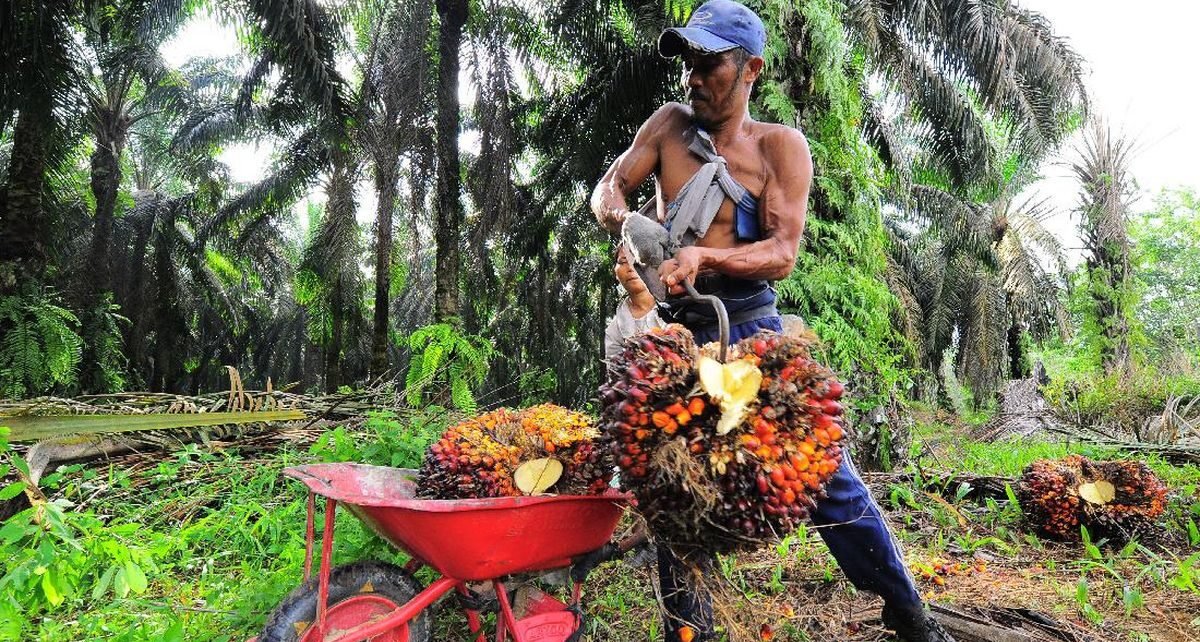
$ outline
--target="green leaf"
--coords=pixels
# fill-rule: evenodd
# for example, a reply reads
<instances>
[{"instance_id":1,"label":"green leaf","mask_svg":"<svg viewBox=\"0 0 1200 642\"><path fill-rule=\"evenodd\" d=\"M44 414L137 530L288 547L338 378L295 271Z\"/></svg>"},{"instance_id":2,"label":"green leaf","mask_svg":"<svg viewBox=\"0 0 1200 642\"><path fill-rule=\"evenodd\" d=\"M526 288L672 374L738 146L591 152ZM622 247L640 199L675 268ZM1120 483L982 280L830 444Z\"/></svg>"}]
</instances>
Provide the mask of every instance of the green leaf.
<instances>
[{"instance_id":1,"label":"green leaf","mask_svg":"<svg viewBox=\"0 0 1200 642\"><path fill-rule=\"evenodd\" d=\"M2 528L0 526L0 543L6 545L10 545L26 536L29 530L29 525L19 522L16 517L8 519ZM28 513L22 513L22 515L28 515Z\"/></svg>"},{"instance_id":2,"label":"green leaf","mask_svg":"<svg viewBox=\"0 0 1200 642\"><path fill-rule=\"evenodd\" d=\"M173 619L171 625L162 635L159 642L184 642L184 629L183 622L177 619Z\"/></svg>"},{"instance_id":3,"label":"green leaf","mask_svg":"<svg viewBox=\"0 0 1200 642\"><path fill-rule=\"evenodd\" d=\"M108 568L94 587L92 593L92 599L97 601L100 600L112 585L119 567L114 564Z\"/></svg>"},{"instance_id":4,"label":"green leaf","mask_svg":"<svg viewBox=\"0 0 1200 642\"><path fill-rule=\"evenodd\" d=\"M48 569L42 574L41 585L42 589L48 601L54 606L59 606L63 602L65 598L54 584L52 577L52 570Z\"/></svg>"},{"instance_id":5,"label":"green leaf","mask_svg":"<svg viewBox=\"0 0 1200 642\"><path fill-rule=\"evenodd\" d=\"M124 567L124 573L125 579L131 591L136 594L141 594L147 589L148 585L147 579L140 567L135 563L130 560L125 562Z\"/></svg>"},{"instance_id":6,"label":"green leaf","mask_svg":"<svg viewBox=\"0 0 1200 642\"><path fill-rule=\"evenodd\" d=\"M15 453L10 454L10 459L14 466L18 469L27 477L31 476L30 469L27 462L19 455Z\"/></svg>"},{"instance_id":7,"label":"green leaf","mask_svg":"<svg viewBox=\"0 0 1200 642\"><path fill-rule=\"evenodd\" d=\"M25 488L25 483L18 481L10 484L1 489L0 490L0 501L7 501L21 494Z\"/></svg>"}]
</instances>

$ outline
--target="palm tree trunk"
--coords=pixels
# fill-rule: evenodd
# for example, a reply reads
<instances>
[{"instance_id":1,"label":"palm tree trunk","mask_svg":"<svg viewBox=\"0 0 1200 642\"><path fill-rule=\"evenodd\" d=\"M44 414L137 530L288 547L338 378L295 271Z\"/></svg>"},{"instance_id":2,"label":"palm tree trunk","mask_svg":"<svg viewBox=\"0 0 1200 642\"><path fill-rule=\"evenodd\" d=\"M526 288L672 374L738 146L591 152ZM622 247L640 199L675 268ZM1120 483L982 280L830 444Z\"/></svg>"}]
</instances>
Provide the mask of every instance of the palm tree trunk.
<instances>
[{"instance_id":1,"label":"palm tree trunk","mask_svg":"<svg viewBox=\"0 0 1200 642\"><path fill-rule=\"evenodd\" d=\"M108 292L112 291L111 258L111 246L116 202L121 179L120 159L127 130L107 111L100 114L100 123L97 133L96 148L91 157L91 189L96 201L92 240L86 270L83 299L85 308L81 316L84 344L80 385L83 390L96 393L109 392L95 348L102 341L103 313L100 308Z\"/></svg>"},{"instance_id":2,"label":"palm tree trunk","mask_svg":"<svg viewBox=\"0 0 1200 642\"><path fill-rule=\"evenodd\" d=\"M96 148L91 157L91 189L96 201L95 217L88 266L88 277L91 281L90 295L97 298L111 289L110 252L116 201L121 179L120 157L122 153L126 133L120 125L105 123L106 118L102 118L102 123L97 135Z\"/></svg>"},{"instance_id":3,"label":"palm tree trunk","mask_svg":"<svg viewBox=\"0 0 1200 642\"><path fill-rule=\"evenodd\" d=\"M154 317L155 332L154 359L151 371L150 388L151 392L164 392L169 390L174 368L174 355L179 348L176 344L179 337L177 332L178 312L178 285L168 250L164 247L157 247L155 251L155 268L157 280L154 306L156 310Z\"/></svg>"},{"instance_id":4,"label":"palm tree trunk","mask_svg":"<svg viewBox=\"0 0 1200 642\"><path fill-rule=\"evenodd\" d=\"M1106 373L1111 374L1115 373L1125 376L1129 374L1132 364L1129 337L1130 332L1129 305L1123 300L1129 296L1132 288L1129 276L1129 260L1126 252L1112 244L1101 244L1101 250L1097 252L1096 267L1092 270L1093 290L1097 318L1102 328L1101 361Z\"/></svg>"},{"instance_id":5,"label":"palm tree trunk","mask_svg":"<svg viewBox=\"0 0 1200 642\"><path fill-rule=\"evenodd\" d=\"M46 119L52 113L47 105L46 110L24 109L20 113L14 127L7 186L0 193L0 238L5 239L0 245L0 295L11 294L22 284L39 281L47 259L45 241L48 237L43 209L49 129Z\"/></svg>"},{"instance_id":6,"label":"palm tree trunk","mask_svg":"<svg viewBox=\"0 0 1200 642\"><path fill-rule=\"evenodd\" d=\"M393 217L397 188L397 170L398 158L391 156L376 160L376 190L378 199L376 223L375 254L375 277L374 323L372 334L372 352L370 374L377 377L388 369L389 363L387 350L389 325L391 256L393 251Z\"/></svg>"},{"instance_id":7,"label":"palm tree trunk","mask_svg":"<svg viewBox=\"0 0 1200 642\"><path fill-rule=\"evenodd\" d=\"M1013 322L1011 323L1007 332L1007 337L1009 361L1009 379L1021 379L1026 377L1027 373L1024 367L1024 357L1021 340L1022 329L1019 323Z\"/></svg>"},{"instance_id":8,"label":"palm tree trunk","mask_svg":"<svg viewBox=\"0 0 1200 642\"><path fill-rule=\"evenodd\" d=\"M352 314L357 314L360 293L350 284L358 282L346 274L345 270L357 270L357 241L350 242L344 237L349 234L357 234L355 215L356 209L354 194L358 165L350 158L342 153L334 161L327 191L326 219L322 224L329 234L322 242L333 244L325 250L336 255L328 256L324 264L322 277L328 284L329 290L327 302L331 321L330 339L325 348L324 369L327 392L335 392L342 383L342 356L347 321Z\"/></svg>"},{"instance_id":9,"label":"palm tree trunk","mask_svg":"<svg viewBox=\"0 0 1200 642\"><path fill-rule=\"evenodd\" d=\"M128 369L131 378L130 383L137 386L139 382L145 380L144 359L146 344L146 331L149 319L146 309L146 297L144 291L147 271L146 254L155 221L151 221L138 230L133 244L132 263L133 272L130 278L129 300L121 302L124 313L131 321L126 338L126 345L128 356Z\"/></svg>"},{"instance_id":10,"label":"palm tree trunk","mask_svg":"<svg viewBox=\"0 0 1200 642\"><path fill-rule=\"evenodd\" d=\"M341 384L341 357L345 320L345 313L339 303L344 299L343 295L345 288L340 277L334 281L331 300L335 302L331 307L331 333L330 340L325 350L325 359L324 368L326 377L326 393L336 393Z\"/></svg>"},{"instance_id":11,"label":"palm tree trunk","mask_svg":"<svg viewBox=\"0 0 1200 642\"><path fill-rule=\"evenodd\" d=\"M437 99L437 209L435 230L436 260L435 317L438 321L447 321L459 315L458 289L460 264L460 230L464 216L460 193L460 166L458 140L460 120L458 95L459 57L462 35L468 12L468 0L437 0L437 10L440 21Z\"/></svg>"}]
</instances>

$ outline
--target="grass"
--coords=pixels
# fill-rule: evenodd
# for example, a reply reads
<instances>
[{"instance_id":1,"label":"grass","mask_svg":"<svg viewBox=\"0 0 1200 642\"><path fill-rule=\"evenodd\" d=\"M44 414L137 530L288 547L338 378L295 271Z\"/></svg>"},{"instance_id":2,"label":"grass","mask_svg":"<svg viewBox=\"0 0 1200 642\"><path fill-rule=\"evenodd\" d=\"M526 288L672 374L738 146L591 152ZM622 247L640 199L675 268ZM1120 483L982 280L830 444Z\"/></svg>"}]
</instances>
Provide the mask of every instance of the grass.
<instances>
[{"instance_id":1,"label":"grass","mask_svg":"<svg viewBox=\"0 0 1200 642\"><path fill-rule=\"evenodd\" d=\"M300 580L303 561L304 493L300 485L279 476L283 467L317 459L350 459L409 466L420 441L440 431L427 417L414 431L382 415L357 431L331 433L310 448L285 449L261 458L189 448L162 460L130 457L104 468L67 467L47 477L44 487L65 530L53 536L28 513L13 518L0 529L0 555L8 560L0 587L0 640L235 641L255 635L268 613ZM1200 638L1200 528L1200 467L1176 466L1151 456L1149 464L1173 486L1171 505L1163 524L1172 545L1137 545L1116 550L1102 542L1064 544L1043 541L1024 531L1018 506L1006 499L968 500L965 494L935 492L923 481L883 481L874 486L926 598L960 606L1023 606L1045 611L1101 639L1170 641ZM855 591L843 578L814 530L803 528L759 552L723 558L718 569L728 592L722 597L746 631L770 630L777 641L878 639L877 598ZM919 470L956 470L985 475L1016 475L1034 459L1078 453L1101 458L1117 456L1115 451L1078 444L1031 442L984 444L965 441L966 427L927 416L916 427ZM590 639L623 642L662 639L650 568L611 564L596 571L586 593ZM400 562L405 559L344 512L337 518L337 562L371 558ZM438 617L439 640L465 640L453 613ZM49 552L22 568L18 562L32 553Z\"/></svg>"}]
</instances>

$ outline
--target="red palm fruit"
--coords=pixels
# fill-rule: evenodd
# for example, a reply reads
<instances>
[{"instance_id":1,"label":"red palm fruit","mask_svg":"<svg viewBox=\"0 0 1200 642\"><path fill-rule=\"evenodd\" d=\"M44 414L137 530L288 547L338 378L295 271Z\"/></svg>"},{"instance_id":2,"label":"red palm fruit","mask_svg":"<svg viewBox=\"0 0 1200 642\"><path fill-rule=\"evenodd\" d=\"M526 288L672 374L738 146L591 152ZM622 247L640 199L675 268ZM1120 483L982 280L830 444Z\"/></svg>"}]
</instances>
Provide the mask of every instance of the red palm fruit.
<instances>
[{"instance_id":1,"label":"red palm fruit","mask_svg":"<svg viewBox=\"0 0 1200 642\"><path fill-rule=\"evenodd\" d=\"M789 458L789 462L794 470L798 472L805 472L809 467L810 462L809 462L808 458L802 455L791 455Z\"/></svg>"},{"instance_id":2,"label":"red palm fruit","mask_svg":"<svg viewBox=\"0 0 1200 642\"><path fill-rule=\"evenodd\" d=\"M1078 455L1072 455L1060 460L1040 460L1028 466L1017 483L1017 494L1027 521L1042 534L1056 539L1077 540L1080 536L1080 525L1085 526L1094 537L1122 543L1140 535L1152 532L1155 521L1165 510L1167 487L1144 463L1136 461L1093 461Z\"/></svg>"},{"instance_id":3,"label":"red palm fruit","mask_svg":"<svg viewBox=\"0 0 1200 642\"><path fill-rule=\"evenodd\" d=\"M683 329L673 325L627 341L613 365L614 379L601 390L602 430L623 448L632 439L620 426L621 411L615 405L626 401L635 404L641 416L663 411L648 421L659 428L640 442L641 450L632 463L621 460L623 485L637 495L639 509L661 541L676 548L702 547L710 551L724 552L753 547L793 530L809 513L823 492L823 485L842 460L837 445L844 432L829 430L837 425L832 415L841 409L832 390L838 388L831 372L811 359L811 339L764 332L731 346L728 360L744 360L763 375L755 398L748 403L743 421L718 435L716 429L724 410L697 382L696 366L699 354ZM705 473L699 480L680 466L679 451L660 458L663 449L687 445L682 454ZM658 463L673 462L667 475L646 468ZM715 358L715 347L704 347L703 354ZM815 427L824 428L825 435L816 434ZM644 401L636 391L645 391ZM821 402L829 396L834 403Z\"/></svg>"},{"instance_id":4,"label":"red palm fruit","mask_svg":"<svg viewBox=\"0 0 1200 642\"><path fill-rule=\"evenodd\" d=\"M596 442L598 434L590 417L556 406L545 404L517 412L501 409L470 418L446 430L436 444L430 447L418 476L418 496L449 499L504 496L516 494L511 477L513 470L523 462L553 454L564 466L563 476L553 488L554 492L567 493L602 492L611 478L610 448Z\"/></svg>"}]
</instances>

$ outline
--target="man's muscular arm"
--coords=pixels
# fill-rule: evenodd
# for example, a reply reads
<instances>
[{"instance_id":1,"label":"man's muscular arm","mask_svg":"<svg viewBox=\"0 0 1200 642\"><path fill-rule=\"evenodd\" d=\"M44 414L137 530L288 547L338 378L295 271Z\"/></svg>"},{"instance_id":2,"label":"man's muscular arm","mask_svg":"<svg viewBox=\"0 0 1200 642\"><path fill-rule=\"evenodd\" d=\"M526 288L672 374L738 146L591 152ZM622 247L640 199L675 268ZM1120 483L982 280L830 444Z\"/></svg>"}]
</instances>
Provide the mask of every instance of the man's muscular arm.
<instances>
[{"instance_id":1,"label":"man's muscular arm","mask_svg":"<svg viewBox=\"0 0 1200 642\"><path fill-rule=\"evenodd\" d=\"M670 103L658 109L639 129L631 146L615 160L594 190L590 200L591 209L602 226L610 232L619 233L628 209L626 197L657 169L660 156L660 143L663 135L668 131L682 106L676 103Z\"/></svg>"},{"instance_id":2,"label":"man's muscular arm","mask_svg":"<svg viewBox=\"0 0 1200 642\"><path fill-rule=\"evenodd\" d=\"M693 280L700 271L711 271L737 278L779 280L789 275L794 268L804 227L813 167L808 145L803 135L796 130L786 129L773 134L764 144L764 158L771 171L760 203L765 239L733 248L715 248L696 246L682 248L673 259L662 263L660 274L673 294L683 293L682 281Z\"/></svg>"}]
</instances>

